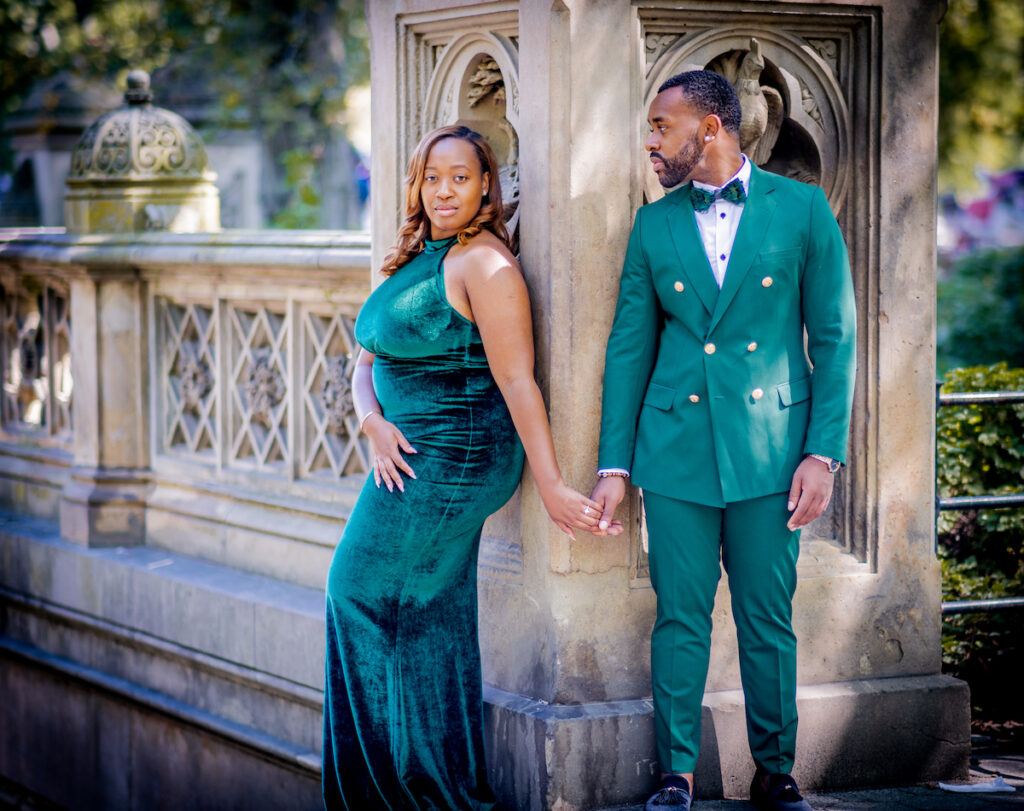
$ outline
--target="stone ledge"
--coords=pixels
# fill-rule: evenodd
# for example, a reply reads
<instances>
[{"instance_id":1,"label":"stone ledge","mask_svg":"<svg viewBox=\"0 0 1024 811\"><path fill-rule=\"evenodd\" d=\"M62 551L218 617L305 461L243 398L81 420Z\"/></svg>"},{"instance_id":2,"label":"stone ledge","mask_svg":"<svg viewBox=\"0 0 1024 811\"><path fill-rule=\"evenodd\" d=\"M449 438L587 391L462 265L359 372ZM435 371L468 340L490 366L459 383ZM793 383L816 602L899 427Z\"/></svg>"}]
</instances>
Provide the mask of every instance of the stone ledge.
<instances>
[{"instance_id":1,"label":"stone ledge","mask_svg":"<svg viewBox=\"0 0 1024 811\"><path fill-rule=\"evenodd\" d=\"M47 603L32 597L0 589L0 638L16 646L30 647L86 668L152 690L181 703L262 732L307 750L319 752L322 739L322 690L310 688L153 637L138 631Z\"/></svg>"},{"instance_id":2,"label":"stone ledge","mask_svg":"<svg viewBox=\"0 0 1024 811\"><path fill-rule=\"evenodd\" d=\"M292 283L312 282L319 285L327 281L335 286L344 281L366 287L370 265L370 234L365 232L323 231L271 231L230 230L213 233L176 234L167 232L119 234L70 234L58 229L0 229L0 263L74 267L79 268L125 266L146 270L172 266L187 268L192 266L219 267L236 275L246 269L306 271L311 278L291 278ZM336 275L345 272L344 280Z\"/></svg>"},{"instance_id":3,"label":"stone ledge","mask_svg":"<svg viewBox=\"0 0 1024 811\"><path fill-rule=\"evenodd\" d=\"M146 547L84 548L61 540L56 523L7 514L0 516L0 587L35 597L47 603L120 626L260 672L315 689L322 688L324 623L323 592Z\"/></svg>"},{"instance_id":4,"label":"stone ledge","mask_svg":"<svg viewBox=\"0 0 1024 811\"><path fill-rule=\"evenodd\" d=\"M963 779L967 775L970 753L968 685L945 675L929 675L802 686L798 690L798 709L801 721L794 774L803 789L817 791L853 787L909 784L940 779ZM512 807L527 809L583 809L630 805L644 800L653 790L660 770L655 755L652 703L648 700L605 702L582 705L552 705L485 686L486 731L490 778L499 798ZM695 774L698 798L746 797L754 767L748 751L742 690L706 693L703 704L701 754Z\"/></svg>"}]
</instances>

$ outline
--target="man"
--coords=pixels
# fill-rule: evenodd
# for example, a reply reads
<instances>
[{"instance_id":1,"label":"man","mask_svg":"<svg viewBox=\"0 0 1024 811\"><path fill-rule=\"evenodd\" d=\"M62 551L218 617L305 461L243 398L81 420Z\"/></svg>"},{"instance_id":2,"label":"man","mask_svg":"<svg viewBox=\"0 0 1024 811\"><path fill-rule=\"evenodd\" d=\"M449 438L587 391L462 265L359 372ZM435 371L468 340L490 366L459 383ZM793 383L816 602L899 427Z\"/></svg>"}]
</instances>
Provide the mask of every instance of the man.
<instances>
[{"instance_id":1,"label":"man","mask_svg":"<svg viewBox=\"0 0 1024 811\"><path fill-rule=\"evenodd\" d=\"M750 800L758 809L810 810L791 777L796 737L796 643L791 624L800 528L821 515L830 500L834 474L845 461L855 370L855 308L848 259L841 234L822 190L757 169L739 150L740 104L727 80L710 71L691 71L666 80L650 107L647 151L664 188L686 184L637 212L625 258L616 313L606 352L598 482L591 497L604 507L600 529L617 534L614 512L624 496L627 476L644 491L651 577L658 600L651 659L656 737L663 784L647 803L648 811L665 805L690 808L700 735L700 712L709 659L712 608L722 561L728 575L737 632L749 745L756 765Z\"/></svg>"}]
</instances>

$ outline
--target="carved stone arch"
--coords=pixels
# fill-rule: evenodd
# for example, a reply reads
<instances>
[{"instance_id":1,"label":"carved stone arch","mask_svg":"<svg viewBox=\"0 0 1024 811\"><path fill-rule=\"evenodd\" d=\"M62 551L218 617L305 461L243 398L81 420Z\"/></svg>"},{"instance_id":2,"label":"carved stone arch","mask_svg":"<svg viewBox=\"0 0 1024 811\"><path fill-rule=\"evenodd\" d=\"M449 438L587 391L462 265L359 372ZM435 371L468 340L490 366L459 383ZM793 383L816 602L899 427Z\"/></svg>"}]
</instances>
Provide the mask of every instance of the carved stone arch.
<instances>
[{"instance_id":1,"label":"carved stone arch","mask_svg":"<svg viewBox=\"0 0 1024 811\"><path fill-rule=\"evenodd\" d=\"M750 50L752 37L760 42L765 63L762 79L780 93L784 101L785 116L779 137L768 161L762 165L769 170L816 181L824 190L834 213L838 214L845 202L850 171L851 122L846 101L831 67L806 41L773 27L713 28L678 40L657 58L646 77L644 113L663 82L675 74L690 69L713 68L723 59ZM664 193L652 171L647 171L645 184L648 200L658 199Z\"/></svg>"},{"instance_id":2,"label":"carved stone arch","mask_svg":"<svg viewBox=\"0 0 1024 811\"><path fill-rule=\"evenodd\" d=\"M441 55L430 79L423 109L422 134L438 126L461 124L480 132L493 147L501 168L500 176L506 224L513 236L517 229L519 217L519 124L518 49L511 39L500 34L485 32L469 32L458 37L449 43ZM494 76L495 66L500 75L500 81Z\"/></svg>"}]
</instances>

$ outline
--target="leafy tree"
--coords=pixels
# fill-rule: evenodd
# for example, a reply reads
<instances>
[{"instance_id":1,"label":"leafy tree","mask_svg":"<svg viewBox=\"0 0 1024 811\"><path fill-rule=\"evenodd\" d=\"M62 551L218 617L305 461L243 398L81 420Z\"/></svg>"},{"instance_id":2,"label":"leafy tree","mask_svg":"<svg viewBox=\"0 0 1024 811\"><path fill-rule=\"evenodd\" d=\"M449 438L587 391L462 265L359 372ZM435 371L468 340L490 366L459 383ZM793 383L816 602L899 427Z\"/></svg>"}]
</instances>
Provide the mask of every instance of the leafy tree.
<instances>
[{"instance_id":1,"label":"leafy tree","mask_svg":"<svg viewBox=\"0 0 1024 811\"><path fill-rule=\"evenodd\" d=\"M65 71L119 83L133 67L162 73L172 86L175 77L205 87L215 107L214 124L220 127L253 126L263 134L266 152L277 162L265 205L289 226L334 225L324 221L324 194L346 180L331 169L351 160L345 135L344 96L347 87L368 82L369 68L365 19L361 0L4 0L0 5L0 124L23 100L34 81ZM10 171L12 156L7 143L0 143L0 172ZM160 95L160 82L154 82L158 103L168 103Z\"/></svg>"},{"instance_id":2,"label":"leafy tree","mask_svg":"<svg viewBox=\"0 0 1024 811\"><path fill-rule=\"evenodd\" d=\"M1024 5L1018 0L950 0L940 29L939 74L939 185L944 190L976 188L975 167L981 166L991 171L1008 169L1021 163L1024 146Z\"/></svg>"}]
</instances>

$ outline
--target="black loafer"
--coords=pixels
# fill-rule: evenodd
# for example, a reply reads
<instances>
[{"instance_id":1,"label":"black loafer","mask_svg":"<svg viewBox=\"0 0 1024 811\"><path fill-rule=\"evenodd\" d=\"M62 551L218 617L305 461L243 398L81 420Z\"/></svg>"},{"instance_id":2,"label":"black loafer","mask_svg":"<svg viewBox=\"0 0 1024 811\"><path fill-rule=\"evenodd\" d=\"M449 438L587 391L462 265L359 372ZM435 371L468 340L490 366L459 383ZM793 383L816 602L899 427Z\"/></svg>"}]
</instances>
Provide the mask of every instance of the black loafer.
<instances>
[{"instance_id":1,"label":"black loafer","mask_svg":"<svg viewBox=\"0 0 1024 811\"><path fill-rule=\"evenodd\" d=\"M692 797L690 785L686 779L677 775L668 775L662 779L660 788L647 801L645 805L645 811L659 811L670 808L674 811L689 811L692 803Z\"/></svg>"},{"instance_id":2,"label":"black loafer","mask_svg":"<svg viewBox=\"0 0 1024 811\"><path fill-rule=\"evenodd\" d=\"M813 811L811 806L801 795L794 779L788 774L772 774L767 776L767 787L762 787L761 779L764 773L759 772L755 774L750 790L750 804L760 811Z\"/></svg>"}]
</instances>

